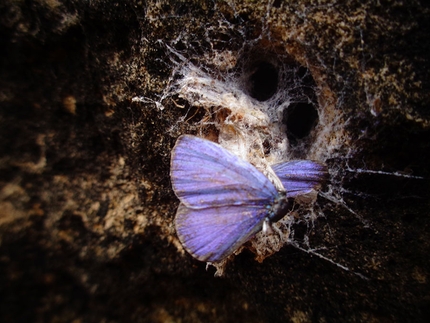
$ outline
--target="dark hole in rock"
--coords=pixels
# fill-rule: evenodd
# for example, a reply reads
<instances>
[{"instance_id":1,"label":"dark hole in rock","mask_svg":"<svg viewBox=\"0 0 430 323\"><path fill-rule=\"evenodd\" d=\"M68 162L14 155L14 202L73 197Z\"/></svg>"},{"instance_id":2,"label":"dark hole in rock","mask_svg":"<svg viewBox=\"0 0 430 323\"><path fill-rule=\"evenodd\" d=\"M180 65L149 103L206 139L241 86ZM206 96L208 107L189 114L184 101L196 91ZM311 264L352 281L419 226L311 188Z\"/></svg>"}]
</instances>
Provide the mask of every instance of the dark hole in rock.
<instances>
[{"instance_id":1,"label":"dark hole in rock","mask_svg":"<svg viewBox=\"0 0 430 323\"><path fill-rule=\"evenodd\" d=\"M274 8L280 8L282 4L283 1L281 0L275 0L272 5Z\"/></svg>"},{"instance_id":2,"label":"dark hole in rock","mask_svg":"<svg viewBox=\"0 0 430 323\"><path fill-rule=\"evenodd\" d=\"M260 101L265 101L269 99L274 95L278 88L278 72L274 65L268 62L260 62L255 65L254 70L250 76L247 82L247 86L250 96Z\"/></svg>"},{"instance_id":3,"label":"dark hole in rock","mask_svg":"<svg viewBox=\"0 0 430 323\"><path fill-rule=\"evenodd\" d=\"M315 127L318 122L319 115L317 110L318 104L317 96L315 90L317 87L309 69L301 65L292 58L287 55L281 55L261 49L255 48L250 48L243 56L239 58L236 71L240 85L245 93L257 100L261 102L270 100L267 105L267 109L277 108L286 101L290 102L289 106L283 112L282 122L286 127L286 133L291 145L299 148L295 150L298 154L303 154L310 142L307 138ZM265 152L269 151L269 147L265 147Z\"/></svg>"},{"instance_id":4,"label":"dark hole in rock","mask_svg":"<svg viewBox=\"0 0 430 323\"><path fill-rule=\"evenodd\" d=\"M308 136L317 123L318 117L318 113L316 109L313 104L309 103L299 102L291 105L284 111L283 122L287 128L287 136L291 144L297 143L297 141L304 138Z\"/></svg>"}]
</instances>

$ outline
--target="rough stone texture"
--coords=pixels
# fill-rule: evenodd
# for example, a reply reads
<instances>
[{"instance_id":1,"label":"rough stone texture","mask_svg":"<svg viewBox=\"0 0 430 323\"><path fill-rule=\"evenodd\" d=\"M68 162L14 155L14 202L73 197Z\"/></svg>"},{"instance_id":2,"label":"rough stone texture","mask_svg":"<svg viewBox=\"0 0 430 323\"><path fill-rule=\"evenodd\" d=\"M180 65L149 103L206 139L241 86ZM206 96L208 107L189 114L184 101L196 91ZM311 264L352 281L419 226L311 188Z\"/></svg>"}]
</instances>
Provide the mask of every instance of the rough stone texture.
<instances>
[{"instance_id":1,"label":"rough stone texture","mask_svg":"<svg viewBox=\"0 0 430 323\"><path fill-rule=\"evenodd\" d=\"M429 215L430 111L429 8L419 1L349 1L347 5L329 1L261 2L163 1L9 1L0 3L0 240L0 322L428 322L430 318L430 224ZM251 48L289 54L296 62L309 69L316 83L319 104L331 106L333 113L343 113L343 148L326 161L331 171L333 184L343 188L343 200L357 215L328 200L319 201L326 217L317 218L312 227L297 227L296 232L307 231L313 247L325 247L320 253L334 262L349 267L349 271L289 245L260 263L246 250L229 262L222 277L214 277L214 271L182 251L172 224L178 201L170 187L169 174L170 150L179 134L199 132L197 124L206 113L171 95L156 104L168 85L177 60L166 44L181 52L185 58L214 70L227 68L210 56L219 52L230 52L234 63L247 43ZM426 179L347 172L346 167L419 175Z\"/></svg>"}]
</instances>

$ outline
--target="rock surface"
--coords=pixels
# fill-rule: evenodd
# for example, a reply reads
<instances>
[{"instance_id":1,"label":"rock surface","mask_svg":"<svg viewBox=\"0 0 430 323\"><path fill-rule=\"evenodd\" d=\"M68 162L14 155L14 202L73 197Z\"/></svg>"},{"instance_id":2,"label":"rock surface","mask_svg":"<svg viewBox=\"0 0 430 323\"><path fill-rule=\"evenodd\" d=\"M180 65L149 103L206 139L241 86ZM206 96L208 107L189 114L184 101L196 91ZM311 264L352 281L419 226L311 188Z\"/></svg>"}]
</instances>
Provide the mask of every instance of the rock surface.
<instances>
[{"instance_id":1,"label":"rock surface","mask_svg":"<svg viewBox=\"0 0 430 323\"><path fill-rule=\"evenodd\" d=\"M430 207L430 111L429 8L420 1L349 1L347 5L331 1L268 1L218 1L71 1L41 0L30 2L6 0L0 4L1 80L0 103L0 322L428 322L430 318ZM169 176L170 151L180 133L191 133L216 139L220 127L213 127L214 107L204 102L202 94L191 101L188 89L174 87L186 68L194 66L214 79L232 82L259 102L279 92L289 99L295 85L273 81L279 66L305 69L300 86L312 88L309 103L295 105L311 112L285 115L290 154L299 158L317 156L328 165L331 177L324 191L332 200L318 196L319 215L294 226L295 238L305 251L288 244L262 262L255 261L250 243L240 255L230 258L222 277L214 277L214 271L184 252L175 234L173 221L178 201L171 188ZM295 124L301 125L292 133Z\"/></svg>"}]
</instances>

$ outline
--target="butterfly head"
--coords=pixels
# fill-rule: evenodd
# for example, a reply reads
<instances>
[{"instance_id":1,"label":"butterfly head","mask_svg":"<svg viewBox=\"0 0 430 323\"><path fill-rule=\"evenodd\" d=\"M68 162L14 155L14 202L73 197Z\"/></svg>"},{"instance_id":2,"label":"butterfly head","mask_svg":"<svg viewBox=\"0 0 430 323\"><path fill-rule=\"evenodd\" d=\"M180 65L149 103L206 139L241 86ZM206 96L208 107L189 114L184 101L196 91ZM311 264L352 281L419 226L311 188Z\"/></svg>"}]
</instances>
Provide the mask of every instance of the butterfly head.
<instances>
[{"instance_id":1,"label":"butterfly head","mask_svg":"<svg viewBox=\"0 0 430 323\"><path fill-rule=\"evenodd\" d=\"M285 216L292 208L294 199L292 198L288 198L286 192L279 192L278 196L275 198L270 208L269 212L268 217L271 221L272 222L276 222Z\"/></svg>"}]
</instances>

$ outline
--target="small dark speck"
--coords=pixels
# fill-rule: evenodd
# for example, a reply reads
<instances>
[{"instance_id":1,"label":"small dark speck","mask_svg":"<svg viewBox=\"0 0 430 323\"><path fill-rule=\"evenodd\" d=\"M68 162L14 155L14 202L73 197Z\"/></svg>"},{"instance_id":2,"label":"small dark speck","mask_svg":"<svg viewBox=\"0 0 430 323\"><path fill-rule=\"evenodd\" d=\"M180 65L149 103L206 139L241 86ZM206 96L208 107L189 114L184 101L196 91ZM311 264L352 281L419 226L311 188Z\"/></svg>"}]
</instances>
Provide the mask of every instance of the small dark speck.
<instances>
[{"instance_id":1,"label":"small dark speck","mask_svg":"<svg viewBox=\"0 0 430 323\"><path fill-rule=\"evenodd\" d=\"M125 219L124 222L124 229L127 230L132 230L134 228L135 222L129 219Z\"/></svg>"},{"instance_id":2,"label":"small dark speck","mask_svg":"<svg viewBox=\"0 0 430 323\"><path fill-rule=\"evenodd\" d=\"M98 211L97 212L97 216L104 218L105 217L107 213L109 208L110 200L108 197L107 199L103 201L100 203L100 207Z\"/></svg>"}]
</instances>

